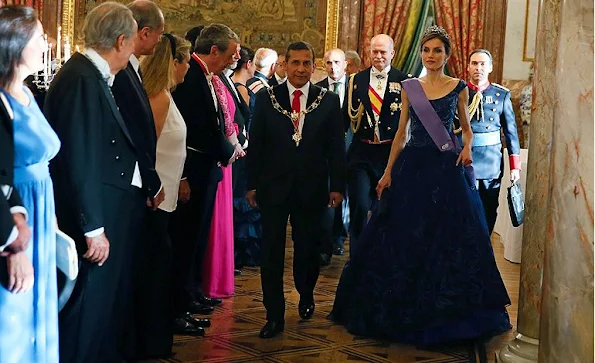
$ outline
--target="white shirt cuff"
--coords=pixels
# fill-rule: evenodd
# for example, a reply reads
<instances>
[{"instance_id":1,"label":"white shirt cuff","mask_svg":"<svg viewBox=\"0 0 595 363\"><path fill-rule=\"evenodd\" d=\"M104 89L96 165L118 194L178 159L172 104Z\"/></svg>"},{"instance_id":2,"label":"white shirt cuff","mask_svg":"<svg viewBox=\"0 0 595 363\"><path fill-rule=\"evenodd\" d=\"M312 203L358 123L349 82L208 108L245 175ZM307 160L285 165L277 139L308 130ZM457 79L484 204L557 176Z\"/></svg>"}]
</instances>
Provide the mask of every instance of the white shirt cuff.
<instances>
[{"instance_id":1,"label":"white shirt cuff","mask_svg":"<svg viewBox=\"0 0 595 363\"><path fill-rule=\"evenodd\" d=\"M10 208L10 213L12 214L16 214L18 213L23 214L26 222L28 221L28 213L26 209L22 206L14 206Z\"/></svg>"},{"instance_id":2,"label":"white shirt cuff","mask_svg":"<svg viewBox=\"0 0 595 363\"><path fill-rule=\"evenodd\" d=\"M158 191L154 196L155 199L163 189L163 185L161 185Z\"/></svg>"},{"instance_id":3,"label":"white shirt cuff","mask_svg":"<svg viewBox=\"0 0 595 363\"><path fill-rule=\"evenodd\" d=\"M100 228L87 232L84 234L85 236L91 238L96 237L104 233L104 227L100 227Z\"/></svg>"},{"instance_id":4,"label":"white shirt cuff","mask_svg":"<svg viewBox=\"0 0 595 363\"><path fill-rule=\"evenodd\" d=\"M13 226L12 230L5 244L1 246L0 247L0 252L3 252L9 245L15 241L18 236L18 229L15 227L17 226Z\"/></svg>"}]
</instances>

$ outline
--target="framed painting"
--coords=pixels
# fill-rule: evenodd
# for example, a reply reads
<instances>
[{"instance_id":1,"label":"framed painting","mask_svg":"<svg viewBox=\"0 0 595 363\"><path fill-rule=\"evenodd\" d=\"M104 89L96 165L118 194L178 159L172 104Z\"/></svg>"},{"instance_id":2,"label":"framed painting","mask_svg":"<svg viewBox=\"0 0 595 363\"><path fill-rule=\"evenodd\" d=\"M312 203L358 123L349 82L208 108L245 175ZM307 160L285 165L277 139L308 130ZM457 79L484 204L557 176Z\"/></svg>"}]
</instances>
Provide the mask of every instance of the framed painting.
<instances>
[{"instance_id":1,"label":"framed painting","mask_svg":"<svg viewBox=\"0 0 595 363\"><path fill-rule=\"evenodd\" d=\"M317 57L321 57L325 50L335 48L338 42L339 12L339 0L154 0L164 13L167 31L183 36L188 29L200 25L207 25L211 23L222 23L227 25L237 33L241 40L241 44L255 49L262 47L272 48L279 52L284 50L290 42L301 40L309 42L314 47ZM106 0L78 0L76 12L75 33L80 32L85 15L94 7ZM130 0L116 0L122 3L127 4Z\"/></svg>"}]
</instances>

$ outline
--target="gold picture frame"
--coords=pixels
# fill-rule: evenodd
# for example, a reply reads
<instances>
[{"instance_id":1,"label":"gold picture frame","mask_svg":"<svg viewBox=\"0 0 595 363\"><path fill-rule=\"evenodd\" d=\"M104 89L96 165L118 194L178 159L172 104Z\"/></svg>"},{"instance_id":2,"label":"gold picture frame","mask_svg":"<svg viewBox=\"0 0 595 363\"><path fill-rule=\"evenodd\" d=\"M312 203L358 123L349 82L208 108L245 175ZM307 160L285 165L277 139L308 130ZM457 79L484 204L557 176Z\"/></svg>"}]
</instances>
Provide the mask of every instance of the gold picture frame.
<instances>
[{"instance_id":1,"label":"gold picture frame","mask_svg":"<svg viewBox=\"0 0 595 363\"><path fill-rule=\"evenodd\" d=\"M530 62L534 61L536 36L537 28L539 20L539 16L541 1L537 0L526 0L525 19L524 29L523 52L523 62ZM531 10L536 6L537 8L537 14L535 17L531 17L530 14ZM530 52L529 46L533 46L533 53ZM530 35L532 39L530 44L529 39Z\"/></svg>"},{"instance_id":2,"label":"gold picture frame","mask_svg":"<svg viewBox=\"0 0 595 363\"><path fill-rule=\"evenodd\" d=\"M69 42L73 47L72 49L74 52L74 44L76 44L75 33L76 6L76 0L61 0L61 6L62 12L60 15L59 23L61 27L61 33L62 41L65 42L67 38Z\"/></svg>"},{"instance_id":3,"label":"gold picture frame","mask_svg":"<svg viewBox=\"0 0 595 363\"><path fill-rule=\"evenodd\" d=\"M332 49L337 48L338 44L339 21L340 17L340 13L339 0L327 0L326 28L325 37L325 52Z\"/></svg>"}]
</instances>

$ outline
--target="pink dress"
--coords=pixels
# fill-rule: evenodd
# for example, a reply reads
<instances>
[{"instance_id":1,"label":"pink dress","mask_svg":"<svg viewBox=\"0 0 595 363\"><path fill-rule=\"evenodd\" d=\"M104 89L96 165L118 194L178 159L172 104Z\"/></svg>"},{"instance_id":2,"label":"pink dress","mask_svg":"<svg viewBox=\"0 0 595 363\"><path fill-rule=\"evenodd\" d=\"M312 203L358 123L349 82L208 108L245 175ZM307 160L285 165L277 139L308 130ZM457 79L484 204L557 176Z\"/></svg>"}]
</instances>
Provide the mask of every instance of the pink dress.
<instances>
[{"instance_id":1,"label":"pink dress","mask_svg":"<svg viewBox=\"0 0 595 363\"><path fill-rule=\"evenodd\" d=\"M223 178L218 185L208 244L203 266L203 284L202 288L205 295L214 298L228 297L234 294L234 244L233 211L232 172L232 166L222 167ZM213 76L213 84L219 99L225 97L226 101L219 103L223 110L225 122L225 135L232 138L236 132L233 121L233 116L235 112L235 103L230 92L220 81L216 82Z\"/></svg>"}]
</instances>

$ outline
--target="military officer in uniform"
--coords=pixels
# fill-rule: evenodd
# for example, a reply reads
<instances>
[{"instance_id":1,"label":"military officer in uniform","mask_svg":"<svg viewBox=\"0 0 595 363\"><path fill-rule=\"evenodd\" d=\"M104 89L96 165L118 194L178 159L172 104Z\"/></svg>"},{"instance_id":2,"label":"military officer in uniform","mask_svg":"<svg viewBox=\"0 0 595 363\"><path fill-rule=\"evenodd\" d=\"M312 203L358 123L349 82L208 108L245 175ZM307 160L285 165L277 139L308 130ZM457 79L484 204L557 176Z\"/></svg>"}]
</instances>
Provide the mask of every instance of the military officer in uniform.
<instances>
[{"instance_id":1,"label":"military officer in uniform","mask_svg":"<svg viewBox=\"0 0 595 363\"><path fill-rule=\"evenodd\" d=\"M401 105L401 81L411 77L390 66L395 53L393 39L387 35L381 34L371 38L371 51L372 66L350 77L347 97L346 118L346 126L351 127L354 133L353 140L348 152L348 189L350 209L350 246L353 251L357 246L357 242L361 232L367 222L368 213L376 196L375 188L385 169L390 151L393 138L397 130L399 122Z\"/></svg>"},{"instance_id":2,"label":"military officer in uniform","mask_svg":"<svg viewBox=\"0 0 595 363\"><path fill-rule=\"evenodd\" d=\"M493 230L497 216L498 201L503 173L503 148L500 130L503 132L509 154L510 170L510 181L515 182L520 179L520 147L515 118L509 90L498 84L489 82L488 76L492 69L492 57L489 51L484 49L476 49L470 53L468 68L470 79L468 84L469 92L469 111L471 127L474 135L472 149L473 164L477 186L483 205L490 234ZM454 133L460 133L460 129L456 129Z\"/></svg>"}]
</instances>

